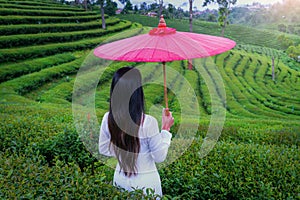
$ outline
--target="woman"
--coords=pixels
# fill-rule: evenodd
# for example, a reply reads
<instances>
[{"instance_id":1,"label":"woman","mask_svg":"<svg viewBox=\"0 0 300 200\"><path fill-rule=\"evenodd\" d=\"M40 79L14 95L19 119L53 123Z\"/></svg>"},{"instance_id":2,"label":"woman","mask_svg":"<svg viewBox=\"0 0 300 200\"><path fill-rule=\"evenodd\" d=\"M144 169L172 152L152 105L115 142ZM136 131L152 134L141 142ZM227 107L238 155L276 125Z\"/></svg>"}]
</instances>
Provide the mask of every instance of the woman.
<instances>
[{"instance_id":1,"label":"woman","mask_svg":"<svg viewBox=\"0 0 300 200\"><path fill-rule=\"evenodd\" d=\"M141 75L138 69L131 67L125 67L120 69L114 74L110 91L110 110L104 115L101 126L99 141L99 150L101 154L108 156L113 156L117 158L118 162L114 175L113 185L121 187L129 191L136 189L143 189L145 193L146 188L152 188L157 195L162 195L161 182L155 163L164 161L166 157L171 140L172 135L169 131L174 122L171 111L167 116L165 108L163 109L162 118L162 130L159 131L157 120L153 117L144 113L144 95L141 80Z\"/></svg>"}]
</instances>

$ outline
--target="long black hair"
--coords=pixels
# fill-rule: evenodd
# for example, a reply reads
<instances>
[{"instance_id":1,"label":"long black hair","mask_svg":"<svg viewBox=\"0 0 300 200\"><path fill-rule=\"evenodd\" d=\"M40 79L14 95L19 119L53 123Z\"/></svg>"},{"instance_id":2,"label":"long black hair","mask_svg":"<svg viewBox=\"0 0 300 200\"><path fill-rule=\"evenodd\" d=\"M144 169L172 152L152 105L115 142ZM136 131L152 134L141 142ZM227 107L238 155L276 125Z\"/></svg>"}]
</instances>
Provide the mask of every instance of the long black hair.
<instances>
[{"instance_id":1,"label":"long black hair","mask_svg":"<svg viewBox=\"0 0 300 200\"><path fill-rule=\"evenodd\" d=\"M140 148L140 142L138 133L144 117L144 94L143 92L141 75L138 69L131 67L123 67L116 71L112 80L110 92L110 108L108 118L108 125L111 135L111 144L113 144L114 151L118 160L121 170L123 170L126 176L137 175L137 169L136 162Z\"/></svg>"}]
</instances>

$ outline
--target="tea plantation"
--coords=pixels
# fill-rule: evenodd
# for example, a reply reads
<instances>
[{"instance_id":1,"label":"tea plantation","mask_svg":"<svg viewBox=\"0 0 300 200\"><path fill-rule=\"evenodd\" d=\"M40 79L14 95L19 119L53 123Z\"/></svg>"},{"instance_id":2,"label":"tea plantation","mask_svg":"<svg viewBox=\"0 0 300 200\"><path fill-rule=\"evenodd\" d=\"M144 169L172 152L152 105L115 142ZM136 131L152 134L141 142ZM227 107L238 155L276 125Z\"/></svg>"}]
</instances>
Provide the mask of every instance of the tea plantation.
<instances>
[{"instance_id":1,"label":"tea plantation","mask_svg":"<svg viewBox=\"0 0 300 200\"><path fill-rule=\"evenodd\" d=\"M48 0L0 0L0 116L0 199L155 199L150 190L146 196L139 190L132 192L125 192L112 186L112 182L114 170L97 159L87 149L80 138L74 122L72 110L72 97L78 71L83 66L102 65L93 59L86 61L93 49L102 42L124 38L143 33L150 29L145 26L156 26L157 22L153 25L145 23L146 18L139 16L106 17L107 29L101 29L101 15L95 11L85 11L79 8L61 4ZM181 108L179 96L186 93L184 80L188 80L196 95L200 114L198 130L193 141L181 157L168 166L159 168L162 181L164 199L300 199L300 65L289 59L276 39L277 35L273 32L231 25L225 36L237 41L237 46L232 50L208 59L194 60L194 70L188 70L186 61L167 63L169 67L180 73L175 77L170 76L169 105L175 116L175 125L171 131L176 135L181 123L180 116ZM221 75L227 97L224 103L226 110L226 120L220 137L214 148L204 157L198 157L203 142L210 126L211 118L215 111L212 107L209 84L216 84L215 72ZM97 123L93 125L90 137L96 141L102 117L108 108L111 77L116 69L129 65L139 67L143 63L114 62L103 70L95 92ZM147 84L144 88L148 113L155 104L163 106L163 88L156 84ZM200 22L194 22L194 32L216 35L220 33L216 24ZM155 77L162 80L161 64L157 63L156 67L147 67L143 73L144 82ZM188 30L188 24L184 21L169 20L167 24L181 31ZM85 70L86 88L96 79L91 67ZM272 56L275 56L275 80L272 80ZM215 85L215 93L221 97L220 88ZM300 36L293 36L294 43L299 43ZM187 108L192 115L194 107L191 105ZM176 141L169 148L177 150ZM156 20L147 18L147 23ZM115 160L109 160L111 166ZM218 71L211 70L215 66ZM177 90L179 95L172 92Z\"/></svg>"}]
</instances>

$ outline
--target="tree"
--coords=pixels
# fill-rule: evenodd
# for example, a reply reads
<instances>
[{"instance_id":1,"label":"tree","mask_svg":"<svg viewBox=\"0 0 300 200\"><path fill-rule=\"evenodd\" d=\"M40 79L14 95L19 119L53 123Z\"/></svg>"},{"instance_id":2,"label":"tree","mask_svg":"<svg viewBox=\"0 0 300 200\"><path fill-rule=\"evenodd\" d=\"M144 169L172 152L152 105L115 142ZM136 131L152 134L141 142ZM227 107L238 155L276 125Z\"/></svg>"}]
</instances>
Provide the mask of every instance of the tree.
<instances>
[{"instance_id":1,"label":"tree","mask_svg":"<svg viewBox=\"0 0 300 200\"><path fill-rule=\"evenodd\" d=\"M300 50L300 44L297 46L290 46L286 51L286 52L288 55L290 57L294 59L299 62Z\"/></svg>"},{"instance_id":2,"label":"tree","mask_svg":"<svg viewBox=\"0 0 300 200\"><path fill-rule=\"evenodd\" d=\"M287 27L286 26L285 24L279 24L278 26L278 30L281 32L286 32Z\"/></svg>"},{"instance_id":3,"label":"tree","mask_svg":"<svg viewBox=\"0 0 300 200\"><path fill-rule=\"evenodd\" d=\"M191 29L193 29L192 25L193 13L193 1L195 0L189 0L189 30L190 32L194 31ZM192 70L192 60L188 60L188 69Z\"/></svg>"},{"instance_id":4,"label":"tree","mask_svg":"<svg viewBox=\"0 0 300 200\"><path fill-rule=\"evenodd\" d=\"M151 3L149 9L152 11L156 11L159 7L160 6L156 3L152 3L152 5Z\"/></svg>"},{"instance_id":5,"label":"tree","mask_svg":"<svg viewBox=\"0 0 300 200\"><path fill-rule=\"evenodd\" d=\"M292 25L288 25L288 29L289 33L294 34L295 30L294 26Z\"/></svg>"},{"instance_id":6,"label":"tree","mask_svg":"<svg viewBox=\"0 0 300 200\"><path fill-rule=\"evenodd\" d=\"M100 9L102 21L102 29L106 29L105 15L103 14L105 14L104 10L104 6L105 0L97 0L97 3L100 4Z\"/></svg>"},{"instance_id":7,"label":"tree","mask_svg":"<svg viewBox=\"0 0 300 200\"><path fill-rule=\"evenodd\" d=\"M290 46L293 46L294 44L294 43L291 39L287 37L283 34L277 37L277 41L278 41L282 49L286 49Z\"/></svg>"},{"instance_id":8,"label":"tree","mask_svg":"<svg viewBox=\"0 0 300 200\"><path fill-rule=\"evenodd\" d=\"M133 6L130 1L131 0L127 0L126 3L126 4L122 11L122 15L123 14L129 13L128 12L133 10Z\"/></svg>"},{"instance_id":9,"label":"tree","mask_svg":"<svg viewBox=\"0 0 300 200\"><path fill-rule=\"evenodd\" d=\"M88 0L84 0L83 2L85 10L86 12L87 10L87 6Z\"/></svg>"},{"instance_id":10,"label":"tree","mask_svg":"<svg viewBox=\"0 0 300 200\"><path fill-rule=\"evenodd\" d=\"M173 5L169 3L168 5L167 12L167 17L172 18L174 17L174 11L175 9Z\"/></svg>"},{"instance_id":11,"label":"tree","mask_svg":"<svg viewBox=\"0 0 300 200\"><path fill-rule=\"evenodd\" d=\"M134 7L134 13L138 13L138 6L136 4Z\"/></svg>"},{"instance_id":12,"label":"tree","mask_svg":"<svg viewBox=\"0 0 300 200\"><path fill-rule=\"evenodd\" d=\"M159 11L158 16L159 18L162 14L163 8L163 0L159 0Z\"/></svg>"},{"instance_id":13,"label":"tree","mask_svg":"<svg viewBox=\"0 0 300 200\"><path fill-rule=\"evenodd\" d=\"M212 14L209 14L207 20L207 21L212 22L216 22L217 20L216 15Z\"/></svg>"},{"instance_id":14,"label":"tree","mask_svg":"<svg viewBox=\"0 0 300 200\"><path fill-rule=\"evenodd\" d=\"M115 15L117 8L117 3L112 1L113 0L106 0L106 3L104 9L105 13L111 16Z\"/></svg>"},{"instance_id":15,"label":"tree","mask_svg":"<svg viewBox=\"0 0 300 200\"><path fill-rule=\"evenodd\" d=\"M144 2L140 5L140 10L145 11L147 10L147 4L148 3Z\"/></svg>"},{"instance_id":16,"label":"tree","mask_svg":"<svg viewBox=\"0 0 300 200\"><path fill-rule=\"evenodd\" d=\"M119 0L119 3L120 1L123 5L128 1L126 0Z\"/></svg>"},{"instance_id":17,"label":"tree","mask_svg":"<svg viewBox=\"0 0 300 200\"><path fill-rule=\"evenodd\" d=\"M192 26L193 12L193 1L195 0L189 0L189 30L190 32L194 31L192 30Z\"/></svg>"},{"instance_id":18,"label":"tree","mask_svg":"<svg viewBox=\"0 0 300 200\"><path fill-rule=\"evenodd\" d=\"M228 17L230 10L231 6L235 4L238 1L236 0L204 0L203 5L203 7L207 6L209 4L213 3L217 3L219 7L218 12L219 10L219 16L218 20L221 27L222 27L222 31L221 35L224 36L225 28L228 23Z\"/></svg>"}]
</instances>

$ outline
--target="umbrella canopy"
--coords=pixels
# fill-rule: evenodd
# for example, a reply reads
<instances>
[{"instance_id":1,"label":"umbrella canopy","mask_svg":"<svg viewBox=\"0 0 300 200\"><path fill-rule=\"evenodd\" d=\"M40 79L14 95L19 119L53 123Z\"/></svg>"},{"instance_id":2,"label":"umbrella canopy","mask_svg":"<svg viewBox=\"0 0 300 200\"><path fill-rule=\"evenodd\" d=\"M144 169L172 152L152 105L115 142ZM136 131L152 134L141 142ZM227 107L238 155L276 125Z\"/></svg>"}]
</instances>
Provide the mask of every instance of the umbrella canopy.
<instances>
[{"instance_id":1,"label":"umbrella canopy","mask_svg":"<svg viewBox=\"0 0 300 200\"><path fill-rule=\"evenodd\" d=\"M164 92L166 108L168 108L167 92L166 83L165 62L168 62L178 60L184 60L207 57L222 53L231 49L235 46L235 42L226 38L202 34L198 34L187 32L178 32L176 29L167 27L163 16L161 16L158 27L153 29L147 34L140 35L125 39L102 45L98 47L94 50L94 55L101 58L110 60L134 62L163 62L164 86Z\"/></svg>"},{"instance_id":2,"label":"umbrella canopy","mask_svg":"<svg viewBox=\"0 0 300 200\"><path fill-rule=\"evenodd\" d=\"M189 59L207 57L222 53L234 47L236 43L231 40L226 38L202 34L198 34L187 32L179 32L175 29L166 27L166 24L162 16L158 28L152 29L149 33L102 45L95 49L94 54L99 57L110 60L137 62L166 62L178 60L185 60Z\"/></svg>"}]
</instances>

